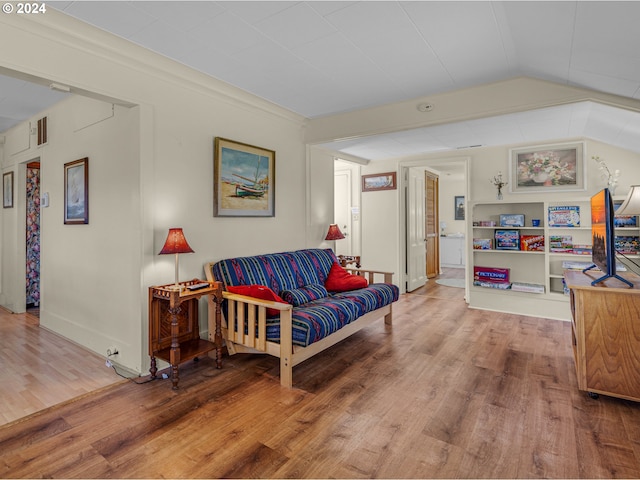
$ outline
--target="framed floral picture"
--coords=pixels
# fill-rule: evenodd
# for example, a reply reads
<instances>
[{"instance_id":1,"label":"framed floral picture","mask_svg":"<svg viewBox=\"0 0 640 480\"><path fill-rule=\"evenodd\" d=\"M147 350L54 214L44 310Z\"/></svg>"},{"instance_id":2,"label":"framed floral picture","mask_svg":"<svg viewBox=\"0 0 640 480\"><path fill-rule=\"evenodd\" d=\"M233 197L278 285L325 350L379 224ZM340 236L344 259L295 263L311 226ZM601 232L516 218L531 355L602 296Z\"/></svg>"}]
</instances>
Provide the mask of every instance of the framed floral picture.
<instances>
[{"instance_id":1,"label":"framed floral picture","mask_svg":"<svg viewBox=\"0 0 640 480\"><path fill-rule=\"evenodd\" d=\"M512 149L510 151L510 180L509 185L511 193L527 193L547 191L581 191L586 189L586 172L584 162L584 142L545 145Z\"/></svg>"}]
</instances>

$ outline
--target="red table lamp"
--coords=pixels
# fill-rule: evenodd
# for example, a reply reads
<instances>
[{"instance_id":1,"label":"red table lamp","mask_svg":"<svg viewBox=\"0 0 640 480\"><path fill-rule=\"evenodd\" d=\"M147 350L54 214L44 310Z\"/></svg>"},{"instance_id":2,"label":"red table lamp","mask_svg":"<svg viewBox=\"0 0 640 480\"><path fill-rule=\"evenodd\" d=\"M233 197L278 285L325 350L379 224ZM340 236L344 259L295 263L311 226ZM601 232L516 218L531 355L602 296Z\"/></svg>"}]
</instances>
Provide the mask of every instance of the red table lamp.
<instances>
[{"instance_id":1,"label":"red table lamp","mask_svg":"<svg viewBox=\"0 0 640 480\"><path fill-rule=\"evenodd\" d=\"M344 239L345 237L343 233L340 230L337 224L330 224L329 229L325 238L325 240L335 240Z\"/></svg>"},{"instance_id":2,"label":"red table lamp","mask_svg":"<svg viewBox=\"0 0 640 480\"><path fill-rule=\"evenodd\" d=\"M182 228L170 228L164 245L162 249L159 253L160 255L165 254L175 254L175 284L172 289L181 290L178 280L179 263L178 254L183 253L192 253L194 252L188 243L184 235Z\"/></svg>"}]
</instances>

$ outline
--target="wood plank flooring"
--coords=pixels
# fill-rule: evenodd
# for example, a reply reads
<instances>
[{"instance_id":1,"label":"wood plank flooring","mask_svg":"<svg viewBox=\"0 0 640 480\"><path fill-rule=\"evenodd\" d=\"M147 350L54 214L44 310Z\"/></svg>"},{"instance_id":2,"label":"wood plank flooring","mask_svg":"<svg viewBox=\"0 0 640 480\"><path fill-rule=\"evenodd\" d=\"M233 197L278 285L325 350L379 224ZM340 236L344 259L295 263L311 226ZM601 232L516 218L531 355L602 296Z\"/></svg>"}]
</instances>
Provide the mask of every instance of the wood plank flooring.
<instances>
[{"instance_id":1,"label":"wood plank flooring","mask_svg":"<svg viewBox=\"0 0 640 480\"><path fill-rule=\"evenodd\" d=\"M105 359L45 329L39 327L37 317L27 314L12 314L0 307L0 386L0 426L7 423L61 402L123 380L113 370L104 366Z\"/></svg>"},{"instance_id":2,"label":"wood plank flooring","mask_svg":"<svg viewBox=\"0 0 640 480\"><path fill-rule=\"evenodd\" d=\"M640 404L602 396L596 401L577 389L570 342L570 323L469 309L462 299L465 290L430 283L402 299L394 305L394 324L390 328L381 321L295 368L293 390L279 387L277 359L255 355L225 356L223 369L217 370L210 358L181 367L180 389L174 392L168 379L139 385L127 381L45 410L0 428L0 478L510 478L640 478Z\"/></svg>"}]
</instances>

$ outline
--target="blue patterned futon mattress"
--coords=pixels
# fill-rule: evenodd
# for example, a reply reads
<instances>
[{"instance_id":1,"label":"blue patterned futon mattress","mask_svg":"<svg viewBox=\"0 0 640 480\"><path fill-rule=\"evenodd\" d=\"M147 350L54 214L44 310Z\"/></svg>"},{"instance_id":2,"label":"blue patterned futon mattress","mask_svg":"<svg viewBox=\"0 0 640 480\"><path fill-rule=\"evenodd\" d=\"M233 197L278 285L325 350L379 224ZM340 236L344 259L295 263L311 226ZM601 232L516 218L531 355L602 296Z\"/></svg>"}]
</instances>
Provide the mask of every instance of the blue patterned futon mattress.
<instances>
[{"instance_id":1,"label":"blue patterned futon mattress","mask_svg":"<svg viewBox=\"0 0 640 480\"><path fill-rule=\"evenodd\" d=\"M326 292L324 284L334 262L339 262L331 249L308 249L297 251L228 259L217 262L212 269L215 279L223 282L225 288L230 285L265 285L283 298L293 298L293 345L307 346L333 333L363 315L398 300L400 290L393 284L375 283L361 289L338 293ZM267 340L279 343L280 333L280 318L268 318L267 323ZM310 301L298 305L305 296Z\"/></svg>"}]
</instances>

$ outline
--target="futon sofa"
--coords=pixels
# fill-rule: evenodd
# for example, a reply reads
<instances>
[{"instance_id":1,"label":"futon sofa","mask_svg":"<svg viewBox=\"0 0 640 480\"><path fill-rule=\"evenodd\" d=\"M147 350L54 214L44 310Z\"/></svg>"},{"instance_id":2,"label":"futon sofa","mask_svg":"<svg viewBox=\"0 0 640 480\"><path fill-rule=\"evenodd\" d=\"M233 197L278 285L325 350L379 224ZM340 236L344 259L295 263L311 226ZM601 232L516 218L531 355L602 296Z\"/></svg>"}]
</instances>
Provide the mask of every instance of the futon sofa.
<instances>
[{"instance_id":1,"label":"futon sofa","mask_svg":"<svg viewBox=\"0 0 640 480\"><path fill-rule=\"evenodd\" d=\"M230 354L245 352L269 354L280 358L280 376L282 385L291 389L293 367L383 317L387 326L392 324L392 305L399 297L399 288L392 284L392 274L387 272L342 268L332 249L306 249L296 251L232 258L205 264L205 272L208 280L222 282L224 287L223 336ZM214 333L215 302L209 301L209 331ZM374 283L381 276L382 283Z\"/></svg>"}]
</instances>

